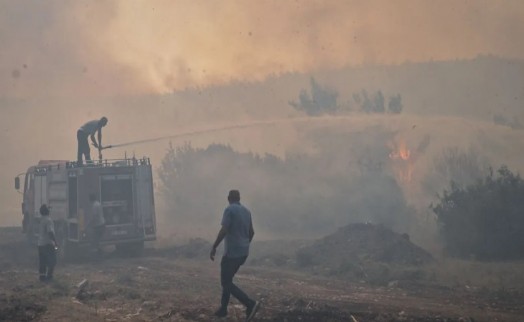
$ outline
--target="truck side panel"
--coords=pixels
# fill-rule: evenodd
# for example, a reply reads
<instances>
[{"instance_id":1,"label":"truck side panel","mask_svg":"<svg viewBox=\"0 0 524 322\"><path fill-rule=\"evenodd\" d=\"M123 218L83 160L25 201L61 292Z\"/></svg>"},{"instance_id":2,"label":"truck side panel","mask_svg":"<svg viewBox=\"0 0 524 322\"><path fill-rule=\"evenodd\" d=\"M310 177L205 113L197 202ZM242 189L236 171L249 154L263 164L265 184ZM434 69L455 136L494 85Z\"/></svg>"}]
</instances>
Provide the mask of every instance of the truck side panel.
<instances>
[{"instance_id":1,"label":"truck side panel","mask_svg":"<svg viewBox=\"0 0 524 322\"><path fill-rule=\"evenodd\" d=\"M136 175L135 177L137 182L136 186L137 206L137 214L139 222L138 223L146 240L154 240L156 235L155 226L156 228L155 217L155 212L152 179L152 173L151 166L142 165L136 168Z\"/></svg>"},{"instance_id":2,"label":"truck side panel","mask_svg":"<svg viewBox=\"0 0 524 322\"><path fill-rule=\"evenodd\" d=\"M51 206L52 211L54 220L63 220L67 219L68 215L68 209L67 186L67 169L63 168L55 170L48 172L48 205Z\"/></svg>"}]
</instances>

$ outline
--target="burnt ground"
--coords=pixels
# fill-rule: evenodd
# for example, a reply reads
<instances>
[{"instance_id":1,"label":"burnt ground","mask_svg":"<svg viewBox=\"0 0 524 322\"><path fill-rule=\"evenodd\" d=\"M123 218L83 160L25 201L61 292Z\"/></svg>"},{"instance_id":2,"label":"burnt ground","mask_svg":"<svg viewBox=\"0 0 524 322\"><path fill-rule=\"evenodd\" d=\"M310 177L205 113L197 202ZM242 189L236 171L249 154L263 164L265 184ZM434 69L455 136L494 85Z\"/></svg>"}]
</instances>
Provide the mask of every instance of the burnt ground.
<instances>
[{"instance_id":1,"label":"burnt ground","mask_svg":"<svg viewBox=\"0 0 524 322\"><path fill-rule=\"evenodd\" d=\"M233 300L227 319L215 319L212 315L220 300L219 261L211 262L207 257L209 242L197 239L171 248L147 248L140 257L124 258L108 249L104 258L97 260L88 252L76 263L58 263L55 282L42 283L37 280L37 257L35 248L25 245L19 228L0 228L0 321L244 321L244 309ZM352 274L335 274L328 270L322 275L322 266L301 266L289 253L285 253L286 242L255 243L251 260L242 268L235 281L249 294L262 301L262 306L254 321L449 321L522 321L524 317L524 295L523 291L477 288L465 285L447 286L418 279L403 279L381 282L355 278ZM298 248L315 253L324 241L314 242L287 243L290 249ZM87 278L88 283L83 292L78 295L77 283ZM367 267L362 265L372 260L372 256L359 263L359 269L366 271ZM417 249L415 259L418 263L420 255L424 260L428 257ZM280 253L272 254L266 249L278 249ZM401 240L397 242L406 247Z\"/></svg>"}]
</instances>

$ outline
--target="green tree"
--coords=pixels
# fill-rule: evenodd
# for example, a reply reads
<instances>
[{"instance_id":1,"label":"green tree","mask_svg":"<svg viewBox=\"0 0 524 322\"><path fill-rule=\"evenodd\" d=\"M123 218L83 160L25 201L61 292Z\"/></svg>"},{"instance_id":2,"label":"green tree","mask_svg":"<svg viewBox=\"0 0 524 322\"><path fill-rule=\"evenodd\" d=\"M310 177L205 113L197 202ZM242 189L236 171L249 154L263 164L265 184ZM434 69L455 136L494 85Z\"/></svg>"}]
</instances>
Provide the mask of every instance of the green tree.
<instances>
[{"instance_id":1,"label":"green tree","mask_svg":"<svg viewBox=\"0 0 524 322\"><path fill-rule=\"evenodd\" d=\"M291 101L288 103L299 111L303 111L312 116L316 116L326 114L331 114L337 111L338 107L337 103L338 95L337 91L326 86L321 86L312 76L310 80L311 91L310 89L311 95L306 89L302 89L299 94L299 102Z\"/></svg>"},{"instance_id":2,"label":"green tree","mask_svg":"<svg viewBox=\"0 0 524 322\"><path fill-rule=\"evenodd\" d=\"M353 100L360 108L363 112L368 113L386 113L385 97L381 90L378 90L377 92L370 94L363 88L360 93L353 93L352 96ZM401 112L403 107L400 94L395 95L397 96L390 97L387 109L389 113L393 113L397 114Z\"/></svg>"},{"instance_id":3,"label":"green tree","mask_svg":"<svg viewBox=\"0 0 524 322\"><path fill-rule=\"evenodd\" d=\"M376 113L384 113L385 111L385 101L383 93L380 90L375 94L374 99L374 110L372 110Z\"/></svg>"},{"instance_id":4,"label":"green tree","mask_svg":"<svg viewBox=\"0 0 524 322\"><path fill-rule=\"evenodd\" d=\"M452 182L449 190L445 190L439 198L438 204L430 206L437 216L446 251L451 255L464 258L474 257L482 260L505 259L524 259L524 198L524 182L519 175L511 172L507 167L503 166L494 174L492 170L485 178L479 180L475 183L462 187Z\"/></svg>"},{"instance_id":5,"label":"green tree","mask_svg":"<svg viewBox=\"0 0 524 322\"><path fill-rule=\"evenodd\" d=\"M397 96L391 96L389 100L388 107L389 114L390 113L397 114L401 113L401 112L403 108L402 99L400 94L395 95Z\"/></svg>"},{"instance_id":6,"label":"green tree","mask_svg":"<svg viewBox=\"0 0 524 322\"><path fill-rule=\"evenodd\" d=\"M371 99L370 99L367 91L363 89L361 92L361 97L360 94L357 94L358 100L360 103L362 111L366 112L367 113L371 113L375 110L374 105Z\"/></svg>"}]
</instances>

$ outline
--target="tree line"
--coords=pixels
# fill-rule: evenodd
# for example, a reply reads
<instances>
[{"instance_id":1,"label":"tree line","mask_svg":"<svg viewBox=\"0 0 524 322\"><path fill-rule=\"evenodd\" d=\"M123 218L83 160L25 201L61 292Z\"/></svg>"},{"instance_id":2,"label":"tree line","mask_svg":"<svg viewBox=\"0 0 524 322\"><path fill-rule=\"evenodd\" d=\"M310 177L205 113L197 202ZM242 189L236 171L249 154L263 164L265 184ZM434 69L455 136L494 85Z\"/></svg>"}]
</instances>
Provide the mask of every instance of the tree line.
<instances>
[{"instance_id":1,"label":"tree line","mask_svg":"<svg viewBox=\"0 0 524 322\"><path fill-rule=\"evenodd\" d=\"M352 110L352 106L356 106L356 110L366 113L383 113L398 114L402 112L403 106L401 95L397 93L388 97L386 102L386 98L381 90L370 93L364 89L359 92L352 93L352 101L345 105L338 102L339 92L334 89L320 84L311 76L310 83L310 90L303 89L299 92L298 101L289 101L288 103L296 110L304 112L308 115L312 116L316 116L335 113L344 110Z\"/></svg>"}]
</instances>

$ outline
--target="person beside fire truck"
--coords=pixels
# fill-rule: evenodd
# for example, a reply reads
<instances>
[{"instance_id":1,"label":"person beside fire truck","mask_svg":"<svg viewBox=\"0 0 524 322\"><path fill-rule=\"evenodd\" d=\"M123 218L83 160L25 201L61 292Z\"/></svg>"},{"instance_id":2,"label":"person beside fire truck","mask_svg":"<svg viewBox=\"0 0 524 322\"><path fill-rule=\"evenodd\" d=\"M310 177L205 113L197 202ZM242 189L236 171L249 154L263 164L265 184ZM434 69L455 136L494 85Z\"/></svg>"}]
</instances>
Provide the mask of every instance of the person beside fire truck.
<instances>
[{"instance_id":1,"label":"person beside fire truck","mask_svg":"<svg viewBox=\"0 0 524 322\"><path fill-rule=\"evenodd\" d=\"M86 163L91 161L90 150L88 139L89 136L92 142L92 143L96 148L100 150L103 148L102 143L102 128L107 124L108 120L106 117L103 117L98 120L93 120L86 123L78 129L77 134L78 148L77 157L77 161L78 165L82 165L83 161L82 160L83 156L85 156ZM97 138L95 138L95 134L97 134Z\"/></svg>"},{"instance_id":2,"label":"person beside fire truck","mask_svg":"<svg viewBox=\"0 0 524 322\"><path fill-rule=\"evenodd\" d=\"M57 245L54 230L54 223L49 215L50 211L46 204L43 204L40 208L41 220L40 218L39 234L37 243L38 247L39 261L39 277L40 281L49 281L53 279L53 273L56 262L56 255Z\"/></svg>"},{"instance_id":3,"label":"person beside fire truck","mask_svg":"<svg viewBox=\"0 0 524 322\"><path fill-rule=\"evenodd\" d=\"M103 209L95 194L91 193L89 196L90 204L90 216L88 226L90 231L92 244L94 248L96 248L98 255L102 255L102 249L100 245L100 241L105 231L105 219L103 213Z\"/></svg>"}]
</instances>

